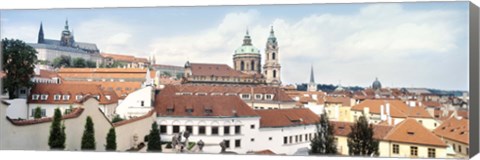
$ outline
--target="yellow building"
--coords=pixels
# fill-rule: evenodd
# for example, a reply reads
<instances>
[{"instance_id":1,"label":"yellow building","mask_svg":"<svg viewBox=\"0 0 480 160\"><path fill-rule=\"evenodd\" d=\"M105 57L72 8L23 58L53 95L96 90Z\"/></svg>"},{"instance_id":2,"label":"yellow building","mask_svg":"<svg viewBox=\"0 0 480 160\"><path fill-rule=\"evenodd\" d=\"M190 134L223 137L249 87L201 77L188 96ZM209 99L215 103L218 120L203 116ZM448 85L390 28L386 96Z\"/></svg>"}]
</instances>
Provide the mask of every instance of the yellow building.
<instances>
[{"instance_id":1,"label":"yellow building","mask_svg":"<svg viewBox=\"0 0 480 160\"><path fill-rule=\"evenodd\" d=\"M469 123L468 119L452 116L454 117L451 117L445 121L438 127L433 131L433 133L440 137L442 140L454 150L456 154L452 156L459 158L468 158L469 150Z\"/></svg>"}]
</instances>

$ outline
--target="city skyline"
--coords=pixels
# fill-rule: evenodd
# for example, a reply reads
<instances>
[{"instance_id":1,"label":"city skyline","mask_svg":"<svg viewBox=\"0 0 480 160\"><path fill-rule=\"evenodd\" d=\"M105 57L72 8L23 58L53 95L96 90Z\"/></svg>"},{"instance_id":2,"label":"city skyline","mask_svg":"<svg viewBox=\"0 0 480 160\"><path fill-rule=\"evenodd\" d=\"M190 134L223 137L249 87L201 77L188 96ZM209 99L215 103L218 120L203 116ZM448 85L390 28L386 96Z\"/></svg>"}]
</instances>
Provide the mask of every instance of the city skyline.
<instances>
[{"instance_id":1,"label":"city skyline","mask_svg":"<svg viewBox=\"0 0 480 160\"><path fill-rule=\"evenodd\" d=\"M40 22L42 22L46 38L59 39L64 23L67 18L77 41L96 43L101 52L125 54L148 57L155 53L157 62L161 64L182 65L187 61L205 63L224 63L232 66L233 51L241 45L245 30L249 29L253 45L261 50L263 64L265 44L269 34L270 26L274 27L279 44L279 56L282 67L282 84L308 83L310 64L314 65L316 83L337 85L340 81L342 86L370 86L377 76L385 87L421 87L454 90L468 90L468 21L467 14L468 2L452 2L450 3L400 3L351 4L285 5L239 6L181 7L102 9L9 10L2 11L1 24L1 37L18 38L30 43L36 43Z\"/></svg>"}]
</instances>

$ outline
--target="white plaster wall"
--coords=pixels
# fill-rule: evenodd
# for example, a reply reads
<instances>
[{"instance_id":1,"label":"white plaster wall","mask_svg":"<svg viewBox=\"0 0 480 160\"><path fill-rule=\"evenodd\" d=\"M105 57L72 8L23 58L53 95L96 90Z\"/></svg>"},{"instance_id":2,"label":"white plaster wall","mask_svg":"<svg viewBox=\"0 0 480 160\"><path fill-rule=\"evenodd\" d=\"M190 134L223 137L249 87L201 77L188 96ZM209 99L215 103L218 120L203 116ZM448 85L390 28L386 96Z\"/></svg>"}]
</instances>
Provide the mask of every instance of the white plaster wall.
<instances>
[{"instance_id":1,"label":"white plaster wall","mask_svg":"<svg viewBox=\"0 0 480 160\"><path fill-rule=\"evenodd\" d=\"M13 100L6 100L7 102L11 104L12 107L8 107L6 110L6 115L12 119L19 119L17 118L23 119L27 119L28 117L29 111L26 109L28 109L26 101L26 99L15 99Z\"/></svg>"},{"instance_id":2,"label":"white plaster wall","mask_svg":"<svg viewBox=\"0 0 480 160\"><path fill-rule=\"evenodd\" d=\"M151 126L156 119L156 115L155 113L150 116L150 117L140 120L127 124L115 127L116 134L117 150L118 151L125 151L129 149L134 146L134 141L133 139L134 135L138 136L137 144L141 143L139 142L144 142L144 137L150 133L151 127Z\"/></svg>"},{"instance_id":3,"label":"white plaster wall","mask_svg":"<svg viewBox=\"0 0 480 160\"><path fill-rule=\"evenodd\" d=\"M152 93L153 87L149 86L144 88L143 88L131 93L122 101L120 103L116 109L116 114L120 115L122 117L127 118L131 116L139 116L144 115L149 112L152 108ZM144 102L144 106L140 106L142 101Z\"/></svg>"},{"instance_id":4,"label":"white plaster wall","mask_svg":"<svg viewBox=\"0 0 480 160\"><path fill-rule=\"evenodd\" d=\"M53 117L55 108L59 108L60 109L62 114L64 114L66 109L70 109L71 108L70 106L74 107L76 105L66 104L41 104L31 103L29 104L27 109L28 113L28 119L33 119L32 113L32 109L36 109L38 107L42 108L40 109L45 109L46 113L46 117ZM94 106L97 107L98 109L98 106Z\"/></svg>"}]
</instances>

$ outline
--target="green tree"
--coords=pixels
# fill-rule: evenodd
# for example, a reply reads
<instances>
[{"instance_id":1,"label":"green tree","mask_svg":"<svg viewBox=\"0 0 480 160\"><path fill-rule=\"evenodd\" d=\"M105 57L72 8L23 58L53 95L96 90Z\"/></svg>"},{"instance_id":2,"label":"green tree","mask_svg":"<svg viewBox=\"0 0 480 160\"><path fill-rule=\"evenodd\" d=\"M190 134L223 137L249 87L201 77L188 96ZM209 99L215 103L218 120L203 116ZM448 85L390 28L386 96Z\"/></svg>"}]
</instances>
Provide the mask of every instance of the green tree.
<instances>
[{"instance_id":1,"label":"green tree","mask_svg":"<svg viewBox=\"0 0 480 160\"><path fill-rule=\"evenodd\" d=\"M115 130L112 126L109 131L106 138L106 150L109 151L115 151L117 147L116 140L116 135Z\"/></svg>"},{"instance_id":2,"label":"green tree","mask_svg":"<svg viewBox=\"0 0 480 160\"><path fill-rule=\"evenodd\" d=\"M36 107L34 111L34 118L37 119L41 118L42 116L41 110L42 111L40 107Z\"/></svg>"},{"instance_id":3,"label":"green tree","mask_svg":"<svg viewBox=\"0 0 480 160\"><path fill-rule=\"evenodd\" d=\"M71 67L72 65L71 61L71 57L70 56L66 56L62 55L63 56L58 57L53 60L52 66L56 68L67 67Z\"/></svg>"},{"instance_id":4,"label":"green tree","mask_svg":"<svg viewBox=\"0 0 480 160\"><path fill-rule=\"evenodd\" d=\"M61 124L61 119L62 117L61 112L59 108L56 108L54 114L53 120L51 125L50 128L50 132L48 144L52 150L63 150L65 147L66 134L65 133L65 128L64 124Z\"/></svg>"},{"instance_id":5,"label":"green tree","mask_svg":"<svg viewBox=\"0 0 480 160\"><path fill-rule=\"evenodd\" d=\"M78 68L85 68L87 65L85 59L81 58L74 58L73 61L73 67Z\"/></svg>"},{"instance_id":6,"label":"green tree","mask_svg":"<svg viewBox=\"0 0 480 160\"><path fill-rule=\"evenodd\" d=\"M119 122L125 120L122 118L117 114L113 117L112 122L113 123Z\"/></svg>"},{"instance_id":7,"label":"green tree","mask_svg":"<svg viewBox=\"0 0 480 160\"><path fill-rule=\"evenodd\" d=\"M311 147L310 154L336 154L337 150L335 142L334 131L334 127L329 121L326 111L324 111L316 125L317 129L317 133L316 131L315 136L312 140L311 143Z\"/></svg>"},{"instance_id":8,"label":"green tree","mask_svg":"<svg viewBox=\"0 0 480 160\"><path fill-rule=\"evenodd\" d=\"M369 125L367 120L363 115L359 117L359 118L351 127L351 131L348 135L347 143L349 148L349 155L362 156L378 156L378 146L379 142L373 138L374 133L372 124Z\"/></svg>"},{"instance_id":9,"label":"green tree","mask_svg":"<svg viewBox=\"0 0 480 160\"><path fill-rule=\"evenodd\" d=\"M90 61L86 61L86 67L89 68L96 68L96 62L92 61L88 60Z\"/></svg>"},{"instance_id":10,"label":"green tree","mask_svg":"<svg viewBox=\"0 0 480 160\"><path fill-rule=\"evenodd\" d=\"M162 151L161 144L161 139L158 126L156 122L155 121L152 125L152 130L151 128L150 133L148 139L148 146L147 151L152 152L160 152Z\"/></svg>"},{"instance_id":11,"label":"green tree","mask_svg":"<svg viewBox=\"0 0 480 160\"><path fill-rule=\"evenodd\" d=\"M2 53L3 71L6 75L2 81L3 85L2 91L5 92L7 91L11 100L19 96L15 93L19 88L26 87L28 88L33 86L33 82L30 80L34 75L34 66L37 59L37 53L35 49L24 42L20 40L8 39L6 38L2 40Z\"/></svg>"},{"instance_id":12,"label":"green tree","mask_svg":"<svg viewBox=\"0 0 480 160\"><path fill-rule=\"evenodd\" d=\"M95 136L94 131L94 125L90 116L87 116L86 121L85 127L82 138L81 147L82 150L95 150L96 148Z\"/></svg>"}]
</instances>

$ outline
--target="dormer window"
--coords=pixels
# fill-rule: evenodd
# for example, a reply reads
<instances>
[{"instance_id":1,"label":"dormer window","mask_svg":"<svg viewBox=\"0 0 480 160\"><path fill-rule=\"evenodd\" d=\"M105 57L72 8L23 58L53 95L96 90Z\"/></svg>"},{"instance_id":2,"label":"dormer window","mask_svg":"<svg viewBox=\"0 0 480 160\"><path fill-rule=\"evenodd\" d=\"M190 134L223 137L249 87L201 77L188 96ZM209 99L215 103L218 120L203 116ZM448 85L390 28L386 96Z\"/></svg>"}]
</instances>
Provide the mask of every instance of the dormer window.
<instances>
[{"instance_id":1,"label":"dormer window","mask_svg":"<svg viewBox=\"0 0 480 160\"><path fill-rule=\"evenodd\" d=\"M32 96L32 100L38 100L40 96L39 94L33 94Z\"/></svg>"},{"instance_id":2,"label":"dormer window","mask_svg":"<svg viewBox=\"0 0 480 160\"><path fill-rule=\"evenodd\" d=\"M193 111L193 108L188 108L184 111L189 114L193 113L194 109Z\"/></svg>"},{"instance_id":3,"label":"dormer window","mask_svg":"<svg viewBox=\"0 0 480 160\"><path fill-rule=\"evenodd\" d=\"M83 98L83 96L81 95L76 95L76 100L79 100Z\"/></svg>"},{"instance_id":4,"label":"dormer window","mask_svg":"<svg viewBox=\"0 0 480 160\"><path fill-rule=\"evenodd\" d=\"M70 96L71 95L63 95L62 99L65 100L69 100Z\"/></svg>"},{"instance_id":5,"label":"dormer window","mask_svg":"<svg viewBox=\"0 0 480 160\"><path fill-rule=\"evenodd\" d=\"M56 101L61 99L61 95L60 94L56 94L55 96L54 94L54 100Z\"/></svg>"},{"instance_id":6,"label":"dormer window","mask_svg":"<svg viewBox=\"0 0 480 160\"><path fill-rule=\"evenodd\" d=\"M414 132L408 131L410 132L407 132L408 135L414 135Z\"/></svg>"},{"instance_id":7,"label":"dormer window","mask_svg":"<svg viewBox=\"0 0 480 160\"><path fill-rule=\"evenodd\" d=\"M212 96L218 95L222 95L222 93L215 92L217 93L211 93Z\"/></svg>"},{"instance_id":8,"label":"dormer window","mask_svg":"<svg viewBox=\"0 0 480 160\"><path fill-rule=\"evenodd\" d=\"M203 111L205 111L205 114L212 114L213 112L214 111L210 108L207 108Z\"/></svg>"},{"instance_id":9,"label":"dormer window","mask_svg":"<svg viewBox=\"0 0 480 160\"><path fill-rule=\"evenodd\" d=\"M167 113L173 113L174 112L174 108L172 107L168 107L167 109Z\"/></svg>"},{"instance_id":10,"label":"dormer window","mask_svg":"<svg viewBox=\"0 0 480 160\"><path fill-rule=\"evenodd\" d=\"M246 100L251 99L250 95L251 96L250 94L241 94L240 96L242 97L240 98Z\"/></svg>"},{"instance_id":11,"label":"dormer window","mask_svg":"<svg viewBox=\"0 0 480 160\"><path fill-rule=\"evenodd\" d=\"M100 100L100 96L98 95L96 95L92 96L98 100Z\"/></svg>"},{"instance_id":12,"label":"dormer window","mask_svg":"<svg viewBox=\"0 0 480 160\"><path fill-rule=\"evenodd\" d=\"M273 100L274 95L272 94L266 94L265 97L266 100Z\"/></svg>"},{"instance_id":13,"label":"dormer window","mask_svg":"<svg viewBox=\"0 0 480 160\"><path fill-rule=\"evenodd\" d=\"M255 94L255 99L257 100L261 100L262 98L262 94Z\"/></svg>"},{"instance_id":14,"label":"dormer window","mask_svg":"<svg viewBox=\"0 0 480 160\"><path fill-rule=\"evenodd\" d=\"M105 96L107 100L111 100L111 96L109 95L107 95Z\"/></svg>"},{"instance_id":15,"label":"dormer window","mask_svg":"<svg viewBox=\"0 0 480 160\"><path fill-rule=\"evenodd\" d=\"M201 96L206 96L208 94L204 92L198 92L200 93L196 93L196 95Z\"/></svg>"},{"instance_id":16,"label":"dormer window","mask_svg":"<svg viewBox=\"0 0 480 160\"><path fill-rule=\"evenodd\" d=\"M234 93L226 93L226 96L236 96L238 94Z\"/></svg>"},{"instance_id":17,"label":"dormer window","mask_svg":"<svg viewBox=\"0 0 480 160\"><path fill-rule=\"evenodd\" d=\"M47 100L48 96L47 94L42 94L41 96L41 100Z\"/></svg>"}]
</instances>

